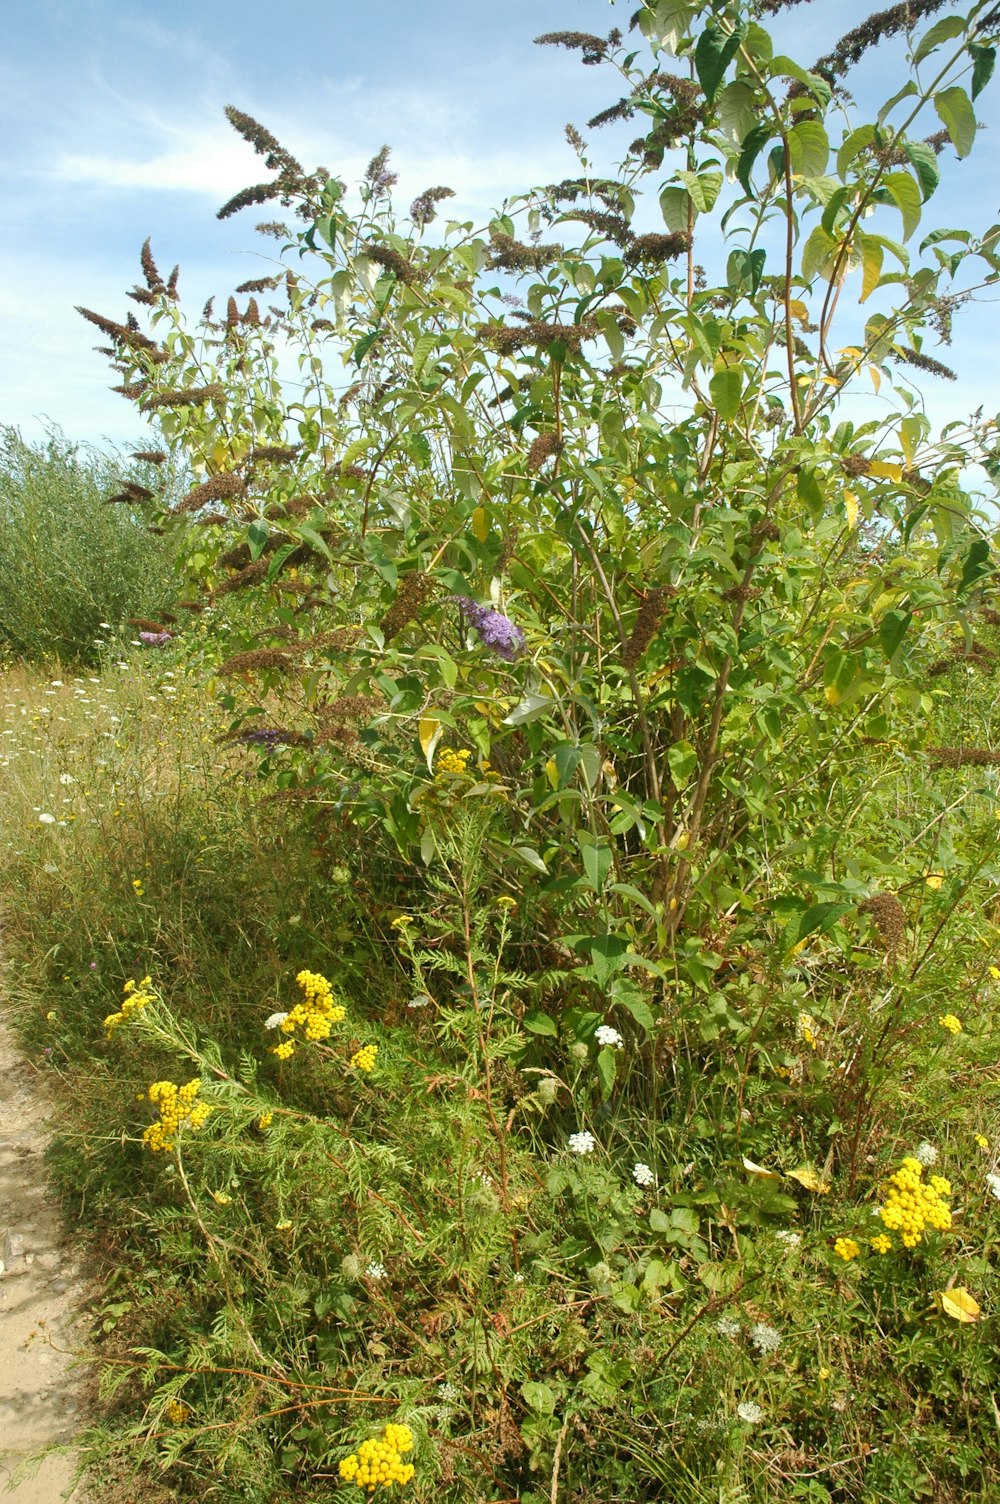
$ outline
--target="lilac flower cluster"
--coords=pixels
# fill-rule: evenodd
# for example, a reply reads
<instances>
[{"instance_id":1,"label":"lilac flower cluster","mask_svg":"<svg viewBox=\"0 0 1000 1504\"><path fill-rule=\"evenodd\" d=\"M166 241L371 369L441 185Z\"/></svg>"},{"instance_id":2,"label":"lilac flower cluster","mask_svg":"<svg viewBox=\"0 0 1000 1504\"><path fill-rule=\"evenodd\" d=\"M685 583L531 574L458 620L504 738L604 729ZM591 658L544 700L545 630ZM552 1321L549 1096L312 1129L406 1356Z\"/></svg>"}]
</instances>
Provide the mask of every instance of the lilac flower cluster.
<instances>
[{"instance_id":1,"label":"lilac flower cluster","mask_svg":"<svg viewBox=\"0 0 1000 1504\"><path fill-rule=\"evenodd\" d=\"M523 631L507 617L498 611L477 604L468 597L458 596L456 600L465 618L478 634L483 645L507 661L513 661L525 646L525 638Z\"/></svg>"},{"instance_id":2,"label":"lilac flower cluster","mask_svg":"<svg viewBox=\"0 0 1000 1504\"><path fill-rule=\"evenodd\" d=\"M288 733L279 727L271 729L260 729L243 731L233 739L244 745L251 746L259 746L271 749L287 743Z\"/></svg>"},{"instance_id":3,"label":"lilac flower cluster","mask_svg":"<svg viewBox=\"0 0 1000 1504\"><path fill-rule=\"evenodd\" d=\"M141 642L145 645L157 647L164 646L172 640L173 634L168 631L158 632L140 631L139 636Z\"/></svg>"}]
</instances>

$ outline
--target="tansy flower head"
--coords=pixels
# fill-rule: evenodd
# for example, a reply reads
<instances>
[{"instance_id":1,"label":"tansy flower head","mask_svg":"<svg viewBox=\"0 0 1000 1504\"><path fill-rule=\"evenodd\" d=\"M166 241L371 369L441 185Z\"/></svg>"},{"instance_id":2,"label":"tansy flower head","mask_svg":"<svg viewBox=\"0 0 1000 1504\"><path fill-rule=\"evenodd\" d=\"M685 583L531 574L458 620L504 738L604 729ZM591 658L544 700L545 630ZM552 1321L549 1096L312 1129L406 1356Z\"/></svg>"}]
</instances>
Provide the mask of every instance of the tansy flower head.
<instances>
[{"instance_id":1,"label":"tansy flower head","mask_svg":"<svg viewBox=\"0 0 1000 1504\"><path fill-rule=\"evenodd\" d=\"M956 1034L962 1031L962 1024L959 1018L952 1013L948 1013L939 1017L939 1025L951 1033Z\"/></svg>"},{"instance_id":2,"label":"tansy flower head","mask_svg":"<svg viewBox=\"0 0 1000 1504\"><path fill-rule=\"evenodd\" d=\"M838 1237L835 1242L833 1250L836 1256L848 1262L858 1257L860 1253L860 1246L854 1239L846 1237Z\"/></svg>"},{"instance_id":3,"label":"tansy flower head","mask_svg":"<svg viewBox=\"0 0 1000 1504\"><path fill-rule=\"evenodd\" d=\"M362 1047L352 1055L349 1063L351 1067L368 1074L373 1070L378 1050L378 1046L370 1044Z\"/></svg>"}]
</instances>

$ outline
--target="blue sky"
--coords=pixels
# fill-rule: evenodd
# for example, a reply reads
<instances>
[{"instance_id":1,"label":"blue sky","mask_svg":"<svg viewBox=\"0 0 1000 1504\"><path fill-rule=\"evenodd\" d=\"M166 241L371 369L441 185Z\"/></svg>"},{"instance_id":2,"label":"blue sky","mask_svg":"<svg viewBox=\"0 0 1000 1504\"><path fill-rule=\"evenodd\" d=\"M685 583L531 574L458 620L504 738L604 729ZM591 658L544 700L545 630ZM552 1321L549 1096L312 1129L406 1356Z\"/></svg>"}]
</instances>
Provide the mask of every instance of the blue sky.
<instances>
[{"instance_id":1,"label":"blue sky","mask_svg":"<svg viewBox=\"0 0 1000 1504\"><path fill-rule=\"evenodd\" d=\"M321 162L351 182L383 141L392 145L404 205L422 188L442 182L456 189L455 217L483 218L506 193L574 173L574 157L562 134L567 120L581 125L614 97L614 78L564 52L531 46L536 33L569 28L600 32L628 23L630 0L507 0L503 7L472 0L381 1L285 0L279 13L272 0L173 0L169 7L138 0L36 0L7 10L5 59L0 62L0 130L8 144L0 238L0 422L16 423L27 437L38 437L49 418L76 440L125 443L144 434L130 405L107 389L113 378L93 348L96 333L72 311L80 303L120 318L128 306L123 293L137 279L139 246L149 234L162 271L180 261L182 295L191 312L238 281L261 274L255 210L220 224L214 210L237 189L259 179L258 161L224 121L222 107L232 102L263 121L308 167ZM964 164L945 153L946 183L929 205L927 223L984 228L1000 215L1000 82L979 102L991 132L983 134ZM991 413L1000 403L994 371L1000 316L992 302L959 319L953 350L936 352L963 375L958 388L926 382L928 408L938 421L960 416L982 402ZM821 0L786 12L778 28L783 49L808 62L872 8L857 0ZM885 75L888 57L877 57L859 71L854 86L863 103ZM593 155L612 163L626 129L593 134Z\"/></svg>"}]
</instances>

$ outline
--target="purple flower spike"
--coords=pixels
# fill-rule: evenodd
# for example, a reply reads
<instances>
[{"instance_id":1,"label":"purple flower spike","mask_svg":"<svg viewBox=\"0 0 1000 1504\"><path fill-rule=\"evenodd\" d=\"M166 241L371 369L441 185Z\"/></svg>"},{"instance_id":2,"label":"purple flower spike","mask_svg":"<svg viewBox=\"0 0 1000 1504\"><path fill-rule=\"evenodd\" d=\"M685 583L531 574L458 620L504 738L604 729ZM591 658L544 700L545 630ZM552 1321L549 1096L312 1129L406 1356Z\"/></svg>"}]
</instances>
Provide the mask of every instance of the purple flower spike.
<instances>
[{"instance_id":1,"label":"purple flower spike","mask_svg":"<svg viewBox=\"0 0 1000 1504\"><path fill-rule=\"evenodd\" d=\"M140 631L139 636L141 642L146 645L157 647L164 646L172 640L173 634L167 631L159 632Z\"/></svg>"},{"instance_id":2,"label":"purple flower spike","mask_svg":"<svg viewBox=\"0 0 1000 1504\"><path fill-rule=\"evenodd\" d=\"M478 605L468 597L458 596L456 600L466 618L478 634L483 645L508 662L513 661L526 645L523 631L505 615L493 609Z\"/></svg>"}]
</instances>

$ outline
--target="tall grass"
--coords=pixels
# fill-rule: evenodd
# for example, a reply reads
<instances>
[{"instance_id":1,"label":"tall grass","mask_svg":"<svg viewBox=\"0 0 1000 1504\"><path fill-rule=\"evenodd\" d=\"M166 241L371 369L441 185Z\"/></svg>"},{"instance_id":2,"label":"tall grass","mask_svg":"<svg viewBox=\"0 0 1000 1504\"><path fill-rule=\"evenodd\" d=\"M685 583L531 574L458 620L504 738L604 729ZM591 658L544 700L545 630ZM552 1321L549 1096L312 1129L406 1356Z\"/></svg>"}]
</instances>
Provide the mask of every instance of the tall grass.
<instances>
[{"instance_id":1,"label":"tall grass","mask_svg":"<svg viewBox=\"0 0 1000 1504\"><path fill-rule=\"evenodd\" d=\"M13 655L94 663L111 630L119 629L129 616L154 616L171 597L172 552L162 539L148 531L145 520L129 505L108 505L107 498L121 489L122 465L113 457L77 448L54 430L43 443L29 444L14 427L0 427L0 643ZM158 482L130 461L128 468L152 491Z\"/></svg>"}]
</instances>

